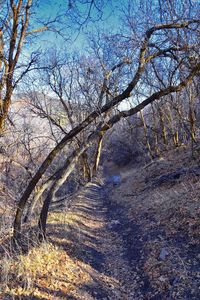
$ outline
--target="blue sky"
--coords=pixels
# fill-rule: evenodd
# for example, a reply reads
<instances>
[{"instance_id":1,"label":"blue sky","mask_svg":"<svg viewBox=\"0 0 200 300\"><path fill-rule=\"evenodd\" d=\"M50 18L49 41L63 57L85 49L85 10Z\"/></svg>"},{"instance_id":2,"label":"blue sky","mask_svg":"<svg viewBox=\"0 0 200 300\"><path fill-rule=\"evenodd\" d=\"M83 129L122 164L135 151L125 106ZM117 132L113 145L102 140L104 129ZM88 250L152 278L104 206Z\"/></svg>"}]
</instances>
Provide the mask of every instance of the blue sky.
<instances>
[{"instance_id":1,"label":"blue sky","mask_svg":"<svg viewBox=\"0 0 200 300\"><path fill-rule=\"evenodd\" d=\"M69 44L71 50L78 48L78 50L83 50L86 45L86 39L85 32L87 31L95 33L97 27L101 29L108 30L114 32L119 28L122 23L122 9L128 6L128 0L98 0L94 1L101 7L101 4L104 3L102 10L102 18L98 20L99 15L97 10L94 5L92 6L91 17L82 27L80 31L77 30L77 21L82 17L81 21L84 21L88 12L90 4L87 4L88 0L38 0L38 6L36 9L36 15L38 20L52 20L58 15L62 16L61 18L62 22L54 26L61 29L65 36L70 37L70 43L64 43L61 37L51 32L47 32L41 36L42 40L37 44L42 47L52 47L52 44L62 47L66 44ZM149 20L153 22L159 22L156 18L157 14L154 10L154 5L158 6L158 0L150 0L143 3L141 0L132 0L130 3L130 15L132 10L137 11L138 8L139 10L140 17L143 10ZM185 0L176 0L177 7L182 6ZM197 6L200 0L191 0L191 2ZM137 22L144 22L140 18ZM77 14L77 10L80 14L78 18ZM192 11L195 11L194 7Z\"/></svg>"},{"instance_id":2,"label":"blue sky","mask_svg":"<svg viewBox=\"0 0 200 300\"><path fill-rule=\"evenodd\" d=\"M115 30L119 25L119 19L120 11L119 7L122 1L118 0L113 1L109 0L107 2L103 8L103 12L100 20L99 15L97 10L93 6L91 13L92 18L88 19L88 20L81 28L81 30L77 30L78 24L76 23L77 19L75 15L77 9L80 11L84 21L87 13L88 13L89 7L88 5L82 5L79 3L75 8L75 6L69 9L69 0L57 0L59 1L51 0L40 0L37 8L36 9L36 14L38 21L50 20L54 19L57 15L61 15L61 23L55 26L62 28L62 32L71 39L70 42L70 48L82 50L86 44L86 40L85 31L96 32L96 27L106 30ZM38 47L45 48L53 45L54 44L57 46L63 47L64 43L62 38L54 33L50 32L46 32L41 35L40 40L36 43ZM73 0L70 1L73 3Z\"/></svg>"}]
</instances>

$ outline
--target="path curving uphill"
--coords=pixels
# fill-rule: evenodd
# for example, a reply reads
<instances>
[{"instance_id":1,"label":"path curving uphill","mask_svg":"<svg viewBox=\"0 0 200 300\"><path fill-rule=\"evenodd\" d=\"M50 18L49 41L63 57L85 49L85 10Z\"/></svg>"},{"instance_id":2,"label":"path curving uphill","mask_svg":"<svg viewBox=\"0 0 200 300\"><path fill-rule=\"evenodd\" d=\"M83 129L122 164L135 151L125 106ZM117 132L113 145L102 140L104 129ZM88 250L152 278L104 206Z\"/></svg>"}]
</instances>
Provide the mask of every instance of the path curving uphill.
<instances>
[{"instance_id":1,"label":"path curving uphill","mask_svg":"<svg viewBox=\"0 0 200 300\"><path fill-rule=\"evenodd\" d=\"M68 295L69 299L85 299L89 300L102 299L102 300L111 299L116 300L121 299L125 300L144 299L144 292L148 285L148 281L144 278L141 270L142 254L142 243L140 240L140 227L128 220L124 214L123 207L116 205L110 196L117 179L113 177L114 181L110 178L104 182L93 182L87 185L86 189L81 193L71 207L71 211L73 215L79 217L75 224L71 224L68 238L73 246L65 249L71 254L75 256L77 260L81 261L90 266L89 274L92 280L88 283L78 288L75 293L76 297ZM119 184L119 178L116 183Z\"/></svg>"}]
</instances>

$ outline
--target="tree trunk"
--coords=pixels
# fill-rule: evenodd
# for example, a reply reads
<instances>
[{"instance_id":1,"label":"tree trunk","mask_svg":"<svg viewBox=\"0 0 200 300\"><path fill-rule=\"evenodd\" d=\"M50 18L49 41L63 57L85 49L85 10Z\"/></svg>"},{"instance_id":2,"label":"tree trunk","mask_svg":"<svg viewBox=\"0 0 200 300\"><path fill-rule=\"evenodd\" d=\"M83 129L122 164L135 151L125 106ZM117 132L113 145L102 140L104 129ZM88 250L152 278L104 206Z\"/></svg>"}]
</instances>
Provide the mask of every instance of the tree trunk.
<instances>
[{"instance_id":1,"label":"tree trunk","mask_svg":"<svg viewBox=\"0 0 200 300\"><path fill-rule=\"evenodd\" d=\"M24 223L27 223L31 218L35 210L37 205L38 205L38 202L42 201L42 195L45 190L50 186L50 182L48 185L43 184L38 190L35 195L33 199L30 203L30 205L29 205L25 216L23 220Z\"/></svg>"},{"instance_id":2,"label":"tree trunk","mask_svg":"<svg viewBox=\"0 0 200 300\"><path fill-rule=\"evenodd\" d=\"M140 112L140 117L142 121L144 133L146 146L148 150L149 155L151 159L151 161L154 157L154 155L153 155L149 140L148 135L146 123L142 110Z\"/></svg>"},{"instance_id":3,"label":"tree trunk","mask_svg":"<svg viewBox=\"0 0 200 300\"><path fill-rule=\"evenodd\" d=\"M194 104L194 97L193 97L191 89L190 88L189 95L189 116L188 116L190 124L191 139L194 141L196 140L196 134L195 125L195 121Z\"/></svg>"},{"instance_id":4,"label":"tree trunk","mask_svg":"<svg viewBox=\"0 0 200 300\"><path fill-rule=\"evenodd\" d=\"M46 238L46 226L49 208L52 200L55 196L56 193L61 186L62 186L69 176L74 169L80 157L87 147L89 147L89 144L87 144L82 147L82 148L75 151L72 154L68 159L68 163L63 167L61 172L59 173L58 177L54 182L44 202L40 215L38 224L39 230L39 239L41 240Z\"/></svg>"},{"instance_id":5,"label":"tree trunk","mask_svg":"<svg viewBox=\"0 0 200 300\"><path fill-rule=\"evenodd\" d=\"M44 161L38 170L35 175L31 180L28 186L20 199L15 217L14 224L13 238L17 240L21 235L21 222L25 206L32 192L40 179L52 162L58 153L62 150L69 140L70 140L74 137L92 122L96 118L99 116L99 111L96 111L91 114L79 125L75 128L70 131L56 146L50 153ZM156 92L133 108L129 110L120 112L116 115L110 118L110 120L106 122L106 124L96 130L90 137L95 136L95 139L102 132L106 131L123 118L125 118L138 113L142 109L156 100L171 93L180 91L187 86L187 84L191 83L193 78L200 69L200 64L198 64L191 72L186 79L185 79L176 86L170 86L165 89ZM130 90L132 90L135 85L136 76L135 74L135 79L132 83L123 93L116 97L110 102L101 108L101 113L106 111L113 106L122 101L126 97L130 96Z\"/></svg>"},{"instance_id":6,"label":"tree trunk","mask_svg":"<svg viewBox=\"0 0 200 300\"><path fill-rule=\"evenodd\" d=\"M95 159L93 169L93 176L95 176L97 172L100 161L101 154L102 148L103 136L104 135L100 136L97 143L97 147L95 155Z\"/></svg>"},{"instance_id":7,"label":"tree trunk","mask_svg":"<svg viewBox=\"0 0 200 300\"><path fill-rule=\"evenodd\" d=\"M155 152L158 157L160 154L158 139L158 131L156 123L156 116L154 108L154 107L153 103L151 106L153 115L153 132L155 147Z\"/></svg>"},{"instance_id":8,"label":"tree trunk","mask_svg":"<svg viewBox=\"0 0 200 300\"><path fill-rule=\"evenodd\" d=\"M86 151L82 154L81 158L81 162L83 170L83 174L84 180L88 181L87 182L91 181L92 176L91 173L90 167L89 165L87 152Z\"/></svg>"},{"instance_id":9,"label":"tree trunk","mask_svg":"<svg viewBox=\"0 0 200 300\"><path fill-rule=\"evenodd\" d=\"M163 142L166 147L168 143L167 142L167 132L165 124L164 115L162 110L159 106L158 108L159 115L160 119L161 133L161 134L163 141Z\"/></svg>"},{"instance_id":10,"label":"tree trunk","mask_svg":"<svg viewBox=\"0 0 200 300\"><path fill-rule=\"evenodd\" d=\"M175 147L179 147L179 133L177 129L176 132L175 131L173 139Z\"/></svg>"},{"instance_id":11,"label":"tree trunk","mask_svg":"<svg viewBox=\"0 0 200 300\"><path fill-rule=\"evenodd\" d=\"M190 133L191 139L190 137L191 143L191 147L192 157L194 157L194 144L196 141L196 135L195 120L194 103L194 98L192 94L192 90L190 86L189 91L189 116L188 116L190 127Z\"/></svg>"},{"instance_id":12,"label":"tree trunk","mask_svg":"<svg viewBox=\"0 0 200 300\"><path fill-rule=\"evenodd\" d=\"M11 97L13 92L13 88L14 87L10 86L6 88L8 88L7 94L3 100L1 100L0 119L0 135L2 135L4 131L6 119L7 119L8 115L11 102Z\"/></svg>"}]
</instances>

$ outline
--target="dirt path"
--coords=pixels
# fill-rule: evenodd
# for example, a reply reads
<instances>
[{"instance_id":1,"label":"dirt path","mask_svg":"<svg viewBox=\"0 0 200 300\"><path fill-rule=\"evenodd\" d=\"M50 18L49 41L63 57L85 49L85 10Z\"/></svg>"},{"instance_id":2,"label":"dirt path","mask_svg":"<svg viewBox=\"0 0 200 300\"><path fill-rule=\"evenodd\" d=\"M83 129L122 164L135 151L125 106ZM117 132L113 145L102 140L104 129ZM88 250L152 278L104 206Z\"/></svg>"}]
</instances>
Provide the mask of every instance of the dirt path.
<instances>
[{"instance_id":1,"label":"dirt path","mask_svg":"<svg viewBox=\"0 0 200 300\"><path fill-rule=\"evenodd\" d=\"M158 186L154 184L164 177L171 178L171 174L175 172L177 167L172 164L166 169L167 162L163 161L150 169L142 168L113 170L106 172L107 178L106 182L101 180L88 184L78 195L71 197L71 205L68 198L66 203L58 201L53 204L48 219L47 230L48 242L36 247L31 248L27 256L20 256L18 261L9 262L9 275L12 280L6 286L6 290L0 298L7 300L13 299L80 300L121 300L199 300L200 275L199 208L199 180L194 176L182 178L180 182L172 184L167 181Z\"/></svg>"},{"instance_id":2,"label":"dirt path","mask_svg":"<svg viewBox=\"0 0 200 300\"><path fill-rule=\"evenodd\" d=\"M70 239L70 247L66 246L68 251L70 251L70 255L92 267L89 272L92 279L90 283L81 287L76 291L77 297L70 297L66 299L111 299L136 300L144 299L144 291L148 285L148 281L143 276L140 266L142 259L142 243L140 240L140 229L137 225L130 222L124 215L123 209L115 204L109 196L112 189L112 185L108 185L97 183L91 183L79 196L75 204L73 204L72 211L73 215L77 216L76 225L73 223L69 231L68 240Z\"/></svg>"}]
</instances>

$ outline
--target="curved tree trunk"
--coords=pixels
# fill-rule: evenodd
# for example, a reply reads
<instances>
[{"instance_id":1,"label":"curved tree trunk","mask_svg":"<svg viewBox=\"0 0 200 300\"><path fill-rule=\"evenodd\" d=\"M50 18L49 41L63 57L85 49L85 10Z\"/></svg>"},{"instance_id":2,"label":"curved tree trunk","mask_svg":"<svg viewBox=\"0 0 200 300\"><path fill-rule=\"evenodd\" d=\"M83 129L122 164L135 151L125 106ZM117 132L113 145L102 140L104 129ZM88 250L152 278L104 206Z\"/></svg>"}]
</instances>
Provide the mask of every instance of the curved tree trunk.
<instances>
[{"instance_id":1,"label":"curved tree trunk","mask_svg":"<svg viewBox=\"0 0 200 300\"><path fill-rule=\"evenodd\" d=\"M99 115L99 111L93 111L83 122L74 128L67 134L65 136L56 146L49 154L44 161L29 183L20 200L18 204L17 211L15 216L14 225L14 235L15 239L20 238L21 227L21 223L24 209L27 202L31 194L35 188L38 182L41 178L59 152L66 146L66 144L76 136L84 129L94 121ZM104 113L124 99L130 96L130 93L138 81L138 76L135 76L135 80L137 79L137 82L135 81L128 86L128 87L123 93L116 97L110 102L104 105L101 110L101 113Z\"/></svg>"},{"instance_id":2,"label":"curved tree trunk","mask_svg":"<svg viewBox=\"0 0 200 300\"><path fill-rule=\"evenodd\" d=\"M25 216L23 221L26 222L28 222L32 215L34 211L36 206L37 206L38 202L42 196L45 191L50 188L54 181L59 175L63 168L66 168L68 164L68 159L60 170L59 168L46 182L45 182L38 188L27 210L27 212Z\"/></svg>"},{"instance_id":3,"label":"curved tree trunk","mask_svg":"<svg viewBox=\"0 0 200 300\"><path fill-rule=\"evenodd\" d=\"M68 158L67 162L63 168L62 166L61 172L59 172L58 178L55 180L45 200L40 214L38 226L39 226L39 236L40 240L44 238L46 238L46 225L48 214L49 209L51 202L59 188L62 186L74 169L80 157L89 146L91 144L86 144L88 145L84 145L79 149L74 151L70 157Z\"/></svg>"},{"instance_id":4,"label":"curved tree trunk","mask_svg":"<svg viewBox=\"0 0 200 300\"><path fill-rule=\"evenodd\" d=\"M78 126L69 132L61 141L50 153L45 160L30 182L22 197L19 202L14 222L14 227L13 238L17 240L21 237L21 222L25 206L27 202L30 195L34 189L37 183L44 173L55 157L66 144L70 140L84 128L89 124L98 116L99 116L99 112L93 112L89 117ZM198 64L191 72L185 80L181 82L176 86L170 86L165 89L156 92L149 97L133 108L129 110L120 112L116 115L110 118L110 120L89 137L90 142L94 140L101 133L106 131L112 127L116 123L121 119L128 117L137 113L145 107L150 104L155 100L174 92L178 92L187 86L187 84L192 82L192 79L200 69L200 64ZM127 95L127 91L132 90L132 86L136 85L135 80L122 94L114 98L111 102L107 104L102 108L101 112L105 112L114 104L114 105L121 101L122 98L128 96L130 93Z\"/></svg>"},{"instance_id":5,"label":"curved tree trunk","mask_svg":"<svg viewBox=\"0 0 200 300\"><path fill-rule=\"evenodd\" d=\"M140 51L139 60L139 64L135 74L133 78L129 83L123 92L115 97L109 102L104 105L100 110L96 110L91 113L82 123L75 127L68 133L64 137L49 154L44 161L29 183L20 200L18 204L17 212L16 213L14 223L14 238L16 239L20 238L21 228L21 223L24 209L27 202L32 192L43 175L54 159L57 155L65 146L70 140L76 136L85 128L89 125L103 113L108 111L121 102L125 99L130 97L132 91L135 87L140 79L145 69L146 59L145 61L145 56L148 45L149 40L154 32L163 28L183 28L178 24L165 24L155 27L155 26L148 30L145 35L143 41ZM112 69L115 70L116 66Z\"/></svg>"}]
</instances>

